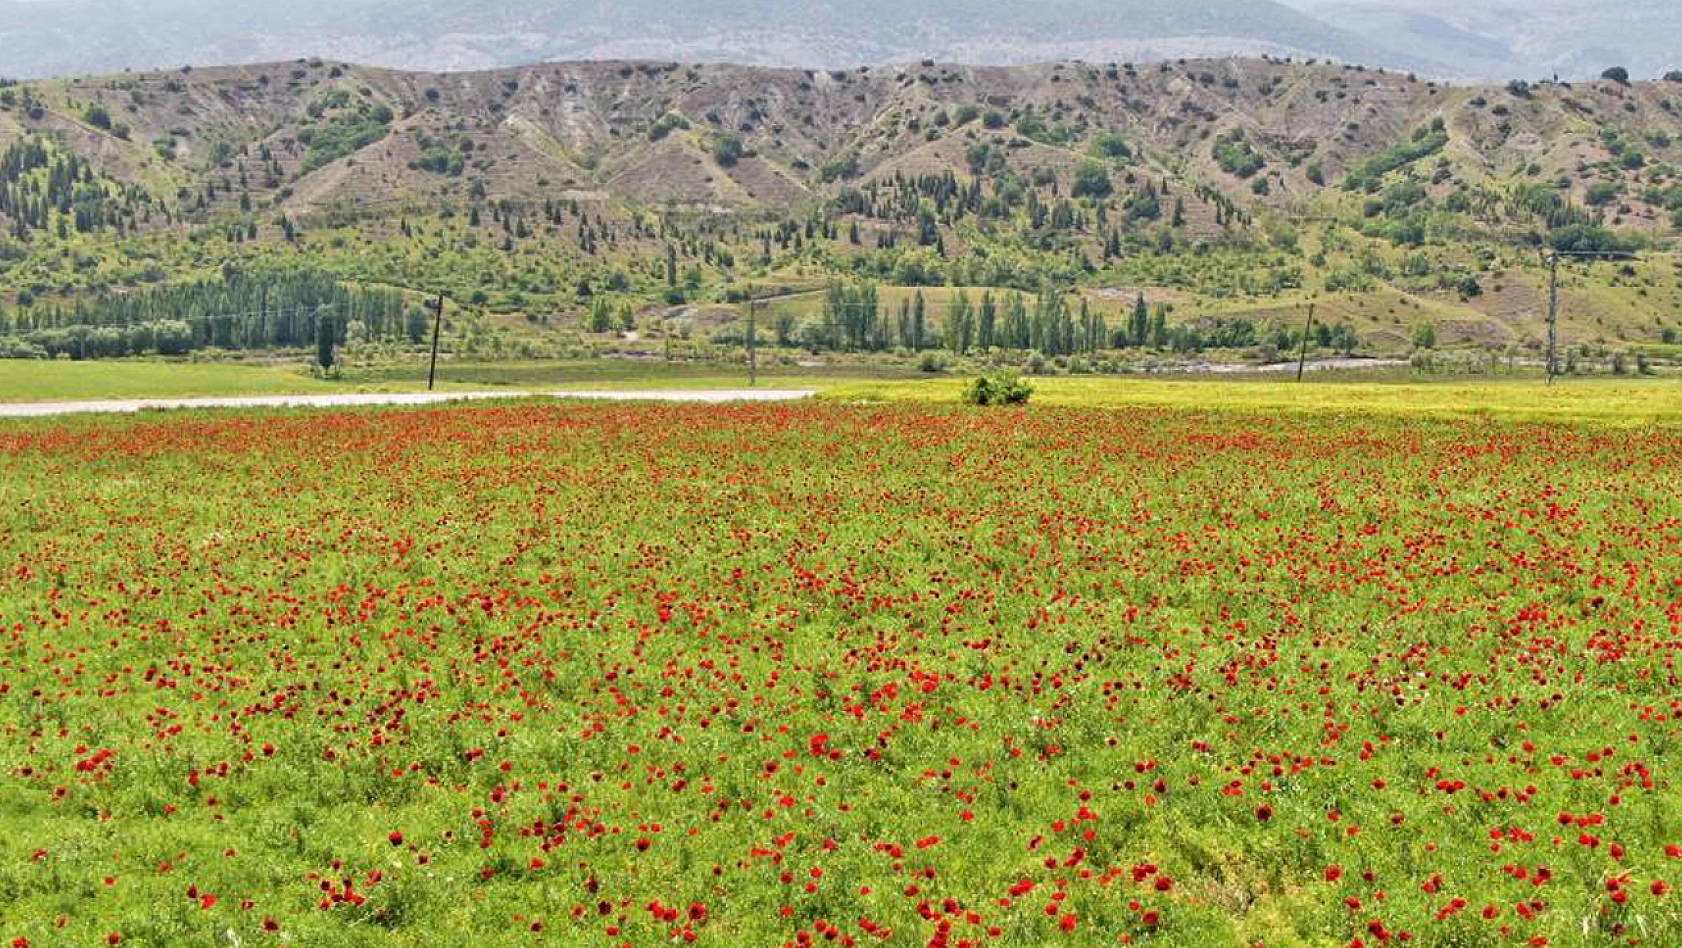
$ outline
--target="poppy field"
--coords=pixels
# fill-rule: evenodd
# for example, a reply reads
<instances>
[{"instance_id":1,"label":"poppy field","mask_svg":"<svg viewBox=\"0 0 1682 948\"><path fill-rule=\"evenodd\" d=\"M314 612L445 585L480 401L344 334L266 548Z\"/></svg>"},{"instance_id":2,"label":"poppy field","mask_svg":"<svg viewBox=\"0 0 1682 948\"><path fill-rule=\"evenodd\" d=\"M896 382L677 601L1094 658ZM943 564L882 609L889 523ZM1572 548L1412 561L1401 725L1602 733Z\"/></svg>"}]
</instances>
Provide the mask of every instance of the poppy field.
<instances>
[{"instance_id":1,"label":"poppy field","mask_svg":"<svg viewBox=\"0 0 1682 948\"><path fill-rule=\"evenodd\" d=\"M814 403L729 407L512 403L417 410L186 414L0 425L0 946L52 946L1059 946L1554 946L1682 944L1682 726L1682 429L1371 414Z\"/></svg>"}]
</instances>

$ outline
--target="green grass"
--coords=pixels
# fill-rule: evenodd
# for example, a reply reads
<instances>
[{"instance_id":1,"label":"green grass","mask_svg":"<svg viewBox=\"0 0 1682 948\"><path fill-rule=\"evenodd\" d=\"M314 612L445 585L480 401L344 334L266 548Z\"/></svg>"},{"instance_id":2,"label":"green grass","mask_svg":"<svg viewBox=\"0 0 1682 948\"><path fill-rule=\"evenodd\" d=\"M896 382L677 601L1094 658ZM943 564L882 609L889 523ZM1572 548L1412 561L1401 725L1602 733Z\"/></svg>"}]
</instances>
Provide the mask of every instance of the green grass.
<instances>
[{"instance_id":1,"label":"green grass","mask_svg":"<svg viewBox=\"0 0 1682 948\"><path fill-rule=\"evenodd\" d=\"M0 944L48 948L344 948L809 945L1202 948L1593 946L1682 944L1673 886L1682 882L1675 677L1680 428L1639 431L1402 413L1410 400L1550 404L1535 385L1183 384L1075 379L1042 382L1041 405L985 410L954 404L697 406L501 403L448 408L180 413L0 423ZM1569 384L1557 398L1633 411L1672 387ZM1364 407L1337 414L1275 410L1296 395ZM908 398L950 396L945 381L897 388ZM1066 408L1042 402L1139 405L1152 397L1180 407Z\"/></svg>"},{"instance_id":2,"label":"green grass","mask_svg":"<svg viewBox=\"0 0 1682 948\"><path fill-rule=\"evenodd\" d=\"M1682 423L1682 383L1674 379L1563 379L1548 387L1538 376L1468 381L1463 378L1434 381L1344 381L1319 375L1300 383L1278 379L1061 377L1033 379L1035 404L1092 407L1154 406L1171 408L1335 414L1366 414L1455 418L1484 417L1526 421L1589 420L1624 425ZM968 380L943 378L925 381L864 383L836 386L823 392L823 398L842 401L957 401Z\"/></svg>"},{"instance_id":3,"label":"green grass","mask_svg":"<svg viewBox=\"0 0 1682 948\"><path fill-rule=\"evenodd\" d=\"M230 364L196 364L149 361L0 361L0 401L8 402L249 395L324 392L339 390L334 384L316 380L291 367L264 367Z\"/></svg>"},{"instance_id":4,"label":"green grass","mask_svg":"<svg viewBox=\"0 0 1682 948\"><path fill-rule=\"evenodd\" d=\"M468 389L520 388L525 389L731 389L748 387L749 377L745 364L696 363L601 359L586 361L524 362L447 364L440 367L440 379L450 387ZM917 377L908 371L851 364L806 367L762 366L758 376L760 387L827 389L883 381L906 383ZM358 384L410 388L425 388L426 365L411 364L347 370L344 381Z\"/></svg>"},{"instance_id":5,"label":"green grass","mask_svg":"<svg viewBox=\"0 0 1682 948\"><path fill-rule=\"evenodd\" d=\"M0 361L0 402L37 402L116 399L418 391L426 389L427 365L420 363L345 368L338 379L314 379L298 364L175 363L158 361L19 361ZM583 361L480 363L441 363L437 388L447 391L522 389L739 388L748 386L746 366L711 363L666 363L655 361L599 360ZM842 364L816 368L768 366L759 373L760 387L831 389L840 386L868 384L874 380L908 380L909 372Z\"/></svg>"}]
</instances>

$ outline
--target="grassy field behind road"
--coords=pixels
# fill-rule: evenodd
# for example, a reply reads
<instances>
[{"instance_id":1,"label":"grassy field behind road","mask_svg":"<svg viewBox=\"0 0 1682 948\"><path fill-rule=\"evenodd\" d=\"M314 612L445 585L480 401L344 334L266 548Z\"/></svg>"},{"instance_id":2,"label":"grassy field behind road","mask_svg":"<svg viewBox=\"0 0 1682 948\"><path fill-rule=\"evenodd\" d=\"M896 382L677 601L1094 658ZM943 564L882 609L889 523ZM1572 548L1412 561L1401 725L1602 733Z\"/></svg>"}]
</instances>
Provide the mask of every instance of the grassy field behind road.
<instances>
[{"instance_id":1,"label":"grassy field behind road","mask_svg":"<svg viewBox=\"0 0 1682 948\"><path fill-rule=\"evenodd\" d=\"M1458 379L1451 381L1340 381L1323 374L1302 383L1280 379L1182 377L1173 379L1081 376L1034 378L1033 404L1071 406L1154 406L1198 409L1356 414L1366 413L1462 417L1484 416L1521 421L1584 420L1633 425L1682 423L1682 382L1672 379L1567 379L1548 386L1538 377ZM942 378L907 382L878 381L836 386L824 392L822 398L848 401L953 401L960 398L967 379Z\"/></svg>"},{"instance_id":2,"label":"grassy field behind road","mask_svg":"<svg viewBox=\"0 0 1682 948\"><path fill-rule=\"evenodd\" d=\"M332 383L323 382L286 367L263 367L234 364L185 364L136 361L90 361L84 362L15 360L0 362L0 402L37 402L137 398L322 393L336 390Z\"/></svg>"},{"instance_id":3,"label":"grassy field behind road","mask_svg":"<svg viewBox=\"0 0 1682 948\"><path fill-rule=\"evenodd\" d=\"M428 368L422 363L346 368L337 379L314 378L296 364L178 363L151 361L19 361L0 361L0 402L41 402L115 399L420 391L426 388ZM588 389L741 388L749 384L745 368L714 363L675 363L596 360L571 362L448 363L439 368L438 389L447 391ZM768 369L759 375L760 387L823 389L890 379L901 384L916 380L907 373L844 366Z\"/></svg>"}]
</instances>

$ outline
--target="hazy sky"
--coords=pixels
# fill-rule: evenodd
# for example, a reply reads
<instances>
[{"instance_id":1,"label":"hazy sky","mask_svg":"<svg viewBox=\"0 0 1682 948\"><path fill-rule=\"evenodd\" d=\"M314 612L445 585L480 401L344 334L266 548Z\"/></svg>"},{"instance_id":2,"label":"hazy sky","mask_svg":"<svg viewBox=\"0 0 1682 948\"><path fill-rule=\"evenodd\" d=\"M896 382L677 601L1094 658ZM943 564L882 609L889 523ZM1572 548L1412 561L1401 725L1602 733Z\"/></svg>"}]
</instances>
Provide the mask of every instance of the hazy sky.
<instances>
[{"instance_id":1,"label":"hazy sky","mask_svg":"<svg viewBox=\"0 0 1682 948\"><path fill-rule=\"evenodd\" d=\"M1528 0L1521 4L1508 0L1278 0L1286 5L1302 8L1333 6L1377 6L1402 7L1448 15L1470 8L1502 8L1527 9L1582 6L1587 0ZM138 4L155 10L199 6L211 6L224 9L261 10L283 12L295 4L290 0L10 0L15 3L36 4L58 4L78 2L88 7L131 7ZM674 0L680 5L693 10L705 8L708 0ZM928 6L926 0L904 0L901 6L910 10ZM1170 10L1186 6L1185 0L1162 0L1162 7ZM1039 0L1035 5L1043 9L1055 9L1059 0ZM366 5L380 0L342 0L343 6ZM843 10L849 5L845 0L832 0L831 6ZM573 4L560 1L552 6L563 7Z\"/></svg>"},{"instance_id":2,"label":"hazy sky","mask_svg":"<svg viewBox=\"0 0 1682 948\"><path fill-rule=\"evenodd\" d=\"M911 61L925 56L984 64L1078 58L1100 61L1273 53L1396 67L1435 77L1484 81L1545 76L1593 77L1610 65L1626 65L1637 77L1654 77L1682 65L1682 0L1620 0L1612 5L1581 0L1122 0L470 0L0 0L0 76L34 77L287 59L315 55L392 67L440 70L485 68L557 59L693 59L787 66L824 67Z\"/></svg>"}]
</instances>

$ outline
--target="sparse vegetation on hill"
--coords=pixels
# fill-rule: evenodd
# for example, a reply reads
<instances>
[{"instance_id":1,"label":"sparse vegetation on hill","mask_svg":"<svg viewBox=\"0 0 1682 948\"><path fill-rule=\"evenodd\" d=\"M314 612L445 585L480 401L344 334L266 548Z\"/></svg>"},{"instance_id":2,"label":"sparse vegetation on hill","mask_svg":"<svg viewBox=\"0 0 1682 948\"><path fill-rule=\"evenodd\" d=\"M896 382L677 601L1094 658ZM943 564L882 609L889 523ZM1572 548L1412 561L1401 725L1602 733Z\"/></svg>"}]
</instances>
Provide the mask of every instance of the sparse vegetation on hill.
<instances>
[{"instance_id":1,"label":"sparse vegetation on hill","mask_svg":"<svg viewBox=\"0 0 1682 948\"><path fill-rule=\"evenodd\" d=\"M561 64L440 79L319 61L9 85L0 96L0 330L12 354L38 353L38 314L205 280L223 268L293 267L416 301L443 292L456 312L446 344L487 356L740 344L748 284L790 322L769 344L818 352L848 345L886 360L942 348L967 359L1041 360L1044 370L1093 371L1193 352L1265 362L1297 328L1308 300L1319 298L1330 350L1406 355L1421 322L1434 325L1438 352L1473 351L1485 360L1533 355L1545 339L1543 247L1601 252L1666 248L1682 221L1682 120L1668 82L1533 83L1464 90L1377 70L1261 59L1149 64L1060 63L1008 69L944 65L831 72L652 63ZM1567 344L1667 359L1664 338L1682 333L1682 288L1665 257L1573 264L1562 291ZM1111 328L1076 346L1060 328L1008 345L949 323L950 288L973 288L969 302L1058 299L1082 339L1080 306L1106 328L1127 324L1137 291L1167 309L1146 346ZM813 329L826 285L879 287L875 335L861 343ZM900 291L925 290L923 330L901 334Z\"/></svg>"},{"instance_id":2,"label":"sparse vegetation on hill","mask_svg":"<svg viewBox=\"0 0 1682 948\"><path fill-rule=\"evenodd\" d=\"M1448 144L1449 135L1442 119L1438 118L1429 126L1416 130L1409 141L1389 147L1366 159L1345 181L1345 187L1350 190L1372 191L1378 187L1385 175L1439 152Z\"/></svg>"}]
</instances>

